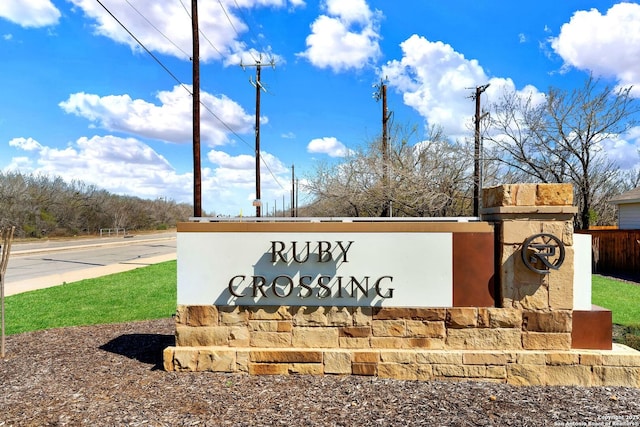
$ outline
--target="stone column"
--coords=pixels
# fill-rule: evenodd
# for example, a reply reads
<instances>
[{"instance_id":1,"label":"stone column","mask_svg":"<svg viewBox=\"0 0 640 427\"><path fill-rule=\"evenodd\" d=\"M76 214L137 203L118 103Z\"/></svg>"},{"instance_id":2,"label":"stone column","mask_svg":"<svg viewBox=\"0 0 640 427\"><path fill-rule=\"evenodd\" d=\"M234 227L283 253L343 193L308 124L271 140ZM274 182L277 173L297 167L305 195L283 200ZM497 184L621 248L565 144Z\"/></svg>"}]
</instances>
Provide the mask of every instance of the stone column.
<instances>
[{"instance_id":1,"label":"stone column","mask_svg":"<svg viewBox=\"0 0 640 427\"><path fill-rule=\"evenodd\" d=\"M484 189L483 194L484 206L481 213L484 220L496 223L496 254L499 271L499 293L496 302L500 307L521 309L523 313L523 348L531 349L571 348L571 322L573 303L574 258L573 253L573 218L578 209L573 206L573 190L571 184L508 184ZM557 264L562 245L564 249L564 261L560 265L548 269L543 260ZM523 247L528 240L539 234L543 235L531 241L527 248ZM527 256L523 259L523 250Z\"/></svg>"}]
</instances>

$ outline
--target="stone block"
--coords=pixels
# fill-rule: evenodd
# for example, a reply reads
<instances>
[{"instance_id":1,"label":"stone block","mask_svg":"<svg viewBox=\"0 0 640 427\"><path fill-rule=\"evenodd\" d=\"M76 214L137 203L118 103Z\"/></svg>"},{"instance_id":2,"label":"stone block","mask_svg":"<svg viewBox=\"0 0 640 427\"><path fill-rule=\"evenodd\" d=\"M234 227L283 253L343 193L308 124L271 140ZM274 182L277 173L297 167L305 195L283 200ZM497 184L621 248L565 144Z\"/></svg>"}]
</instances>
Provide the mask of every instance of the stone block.
<instances>
[{"instance_id":1,"label":"stone block","mask_svg":"<svg viewBox=\"0 0 640 427\"><path fill-rule=\"evenodd\" d=\"M328 321L324 307L292 307L290 310L293 316L293 326L328 326Z\"/></svg>"},{"instance_id":2,"label":"stone block","mask_svg":"<svg viewBox=\"0 0 640 427\"><path fill-rule=\"evenodd\" d=\"M446 326L449 328L469 328L476 327L477 325L478 312L477 308L468 308L448 308L446 312Z\"/></svg>"},{"instance_id":3,"label":"stone block","mask_svg":"<svg viewBox=\"0 0 640 427\"><path fill-rule=\"evenodd\" d=\"M414 349L445 349L445 338L434 338L420 337L418 338L407 338L403 340L403 348Z\"/></svg>"},{"instance_id":4,"label":"stone block","mask_svg":"<svg viewBox=\"0 0 640 427\"><path fill-rule=\"evenodd\" d=\"M193 327L176 325L176 345L180 347L191 346L224 346L228 345L229 339L229 327L225 326L203 327Z\"/></svg>"},{"instance_id":5,"label":"stone block","mask_svg":"<svg viewBox=\"0 0 640 427\"><path fill-rule=\"evenodd\" d=\"M400 319L401 320L373 320L372 325L372 335L376 337L404 337L406 333L406 325L404 320Z\"/></svg>"},{"instance_id":6,"label":"stone block","mask_svg":"<svg viewBox=\"0 0 640 427\"><path fill-rule=\"evenodd\" d=\"M218 310L216 306L210 305L192 305L186 307L185 313L186 317L186 326L218 326Z\"/></svg>"},{"instance_id":7,"label":"stone block","mask_svg":"<svg viewBox=\"0 0 640 427\"><path fill-rule=\"evenodd\" d=\"M235 351L218 351L207 349L200 349L197 358L197 370L200 371L227 372L235 372L236 366Z\"/></svg>"},{"instance_id":8,"label":"stone block","mask_svg":"<svg viewBox=\"0 0 640 427\"><path fill-rule=\"evenodd\" d=\"M580 386L589 386L593 385L591 369L589 366L579 365L552 365L545 368L546 385L555 386L565 385Z\"/></svg>"},{"instance_id":9,"label":"stone block","mask_svg":"<svg viewBox=\"0 0 640 427\"><path fill-rule=\"evenodd\" d=\"M251 333L250 340L250 347L260 347L275 348L290 347L292 342L292 337L291 333L269 332L256 331Z\"/></svg>"},{"instance_id":10,"label":"stone block","mask_svg":"<svg viewBox=\"0 0 640 427\"><path fill-rule=\"evenodd\" d=\"M395 337L372 337L368 340L370 340L370 347L380 349L395 349L404 347L404 342L403 338Z\"/></svg>"},{"instance_id":11,"label":"stone block","mask_svg":"<svg viewBox=\"0 0 640 427\"><path fill-rule=\"evenodd\" d=\"M401 380L417 380L418 378L417 369L416 365L407 364L387 363L381 363L377 365L378 369L378 376L381 378L389 378Z\"/></svg>"},{"instance_id":12,"label":"stone block","mask_svg":"<svg viewBox=\"0 0 640 427\"><path fill-rule=\"evenodd\" d=\"M520 386L541 386L546 385L545 365L532 365L517 363L515 364L508 364L506 367L506 379L508 384Z\"/></svg>"},{"instance_id":13,"label":"stone block","mask_svg":"<svg viewBox=\"0 0 640 427\"><path fill-rule=\"evenodd\" d=\"M463 354L463 364L468 365L506 365L507 361L507 355L502 353L488 352L473 352L467 353L467 352Z\"/></svg>"},{"instance_id":14,"label":"stone block","mask_svg":"<svg viewBox=\"0 0 640 427\"><path fill-rule=\"evenodd\" d=\"M447 351L441 352L443 351L426 352L418 351L416 354L416 362L419 364L462 364L463 356L463 352Z\"/></svg>"},{"instance_id":15,"label":"stone block","mask_svg":"<svg viewBox=\"0 0 640 427\"><path fill-rule=\"evenodd\" d=\"M287 306L257 306L253 307L247 307L248 314L250 320L291 320L293 316L291 312Z\"/></svg>"},{"instance_id":16,"label":"stone block","mask_svg":"<svg viewBox=\"0 0 640 427\"><path fill-rule=\"evenodd\" d=\"M175 347L166 347L163 351L163 367L165 371L175 371L173 362Z\"/></svg>"},{"instance_id":17,"label":"stone block","mask_svg":"<svg viewBox=\"0 0 640 427\"><path fill-rule=\"evenodd\" d=\"M488 187L482 189L482 199L484 208L490 208L497 207L510 206L513 204L510 191L510 185L500 185L498 186Z\"/></svg>"},{"instance_id":18,"label":"stone block","mask_svg":"<svg viewBox=\"0 0 640 427\"><path fill-rule=\"evenodd\" d=\"M339 336L342 337L363 338L367 338L371 336L372 332L370 327L353 326L349 327L339 327Z\"/></svg>"},{"instance_id":19,"label":"stone block","mask_svg":"<svg viewBox=\"0 0 640 427\"><path fill-rule=\"evenodd\" d=\"M542 311L528 311L524 310L522 315L523 319L523 330L533 332L571 332L572 326L572 312L568 310L561 310L541 312Z\"/></svg>"},{"instance_id":20,"label":"stone block","mask_svg":"<svg viewBox=\"0 0 640 427\"><path fill-rule=\"evenodd\" d=\"M522 339L523 348L527 350L569 350L571 347L571 333L555 333L533 332L523 332Z\"/></svg>"},{"instance_id":21,"label":"stone block","mask_svg":"<svg viewBox=\"0 0 640 427\"><path fill-rule=\"evenodd\" d=\"M417 380L422 381L429 381L434 379L433 370L433 369L432 365L428 365L424 364L426 365L416 365L415 369L417 377Z\"/></svg>"},{"instance_id":22,"label":"stone block","mask_svg":"<svg viewBox=\"0 0 640 427\"><path fill-rule=\"evenodd\" d=\"M353 307L348 309L350 310L353 326L371 326L373 315L373 307Z\"/></svg>"},{"instance_id":23,"label":"stone block","mask_svg":"<svg viewBox=\"0 0 640 427\"><path fill-rule=\"evenodd\" d=\"M518 352L516 356L516 361L518 364L531 365L546 365L546 353L537 351L524 351L522 352Z\"/></svg>"},{"instance_id":24,"label":"stone block","mask_svg":"<svg viewBox=\"0 0 640 427\"><path fill-rule=\"evenodd\" d=\"M193 372L197 370L198 354L198 349L194 348L184 347L176 347L173 353L173 371L189 371Z\"/></svg>"},{"instance_id":25,"label":"stone block","mask_svg":"<svg viewBox=\"0 0 640 427\"><path fill-rule=\"evenodd\" d=\"M239 372L248 373L249 369L249 365L250 353L249 351L237 351L236 354L236 371Z\"/></svg>"},{"instance_id":26,"label":"stone block","mask_svg":"<svg viewBox=\"0 0 640 427\"><path fill-rule=\"evenodd\" d=\"M463 376L466 378L482 378L486 377L487 367L483 365L463 365Z\"/></svg>"},{"instance_id":27,"label":"stone block","mask_svg":"<svg viewBox=\"0 0 640 427\"><path fill-rule=\"evenodd\" d=\"M352 375L369 376L377 376L377 363L368 363L352 362Z\"/></svg>"},{"instance_id":28,"label":"stone block","mask_svg":"<svg viewBox=\"0 0 640 427\"><path fill-rule=\"evenodd\" d=\"M248 327L250 331L273 332L291 332L293 327L291 321L262 320L250 320Z\"/></svg>"},{"instance_id":29,"label":"stone block","mask_svg":"<svg viewBox=\"0 0 640 427\"><path fill-rule=\"evenodd\" d=\"M429 321L441 321L445 320L446 314L446 309L442 308L420 308L398 307L375 307L373 313L373 319L378 320L410 319Z\"/></svg>"},{"instance_id":30,"label":"stone block","mask_svg":"<svg viewBox=\"0 0 640 427\"><path fill-rule=\"evenodd\" d=\"M254 375L287 375L289 372L289 366L286 364L265 364L249 363L249 374Z\"/></svg>"},{"instance_id":31,"label":"stone block","mask_svg":"<svg viewBox=\"0 0 640 427\"><path fill-rule=\"evenodd\" d=\"M406 320L406 336L409 337L446 338L446 330L444 322L440 321Z\"/></svg>"},{"instance_id":32,"label":"stone block","mask_svg":"<svg viewBox=\"0 0 640 427\"><path fill-rule=\"evenodd\" d=\"M351 355L349 352L343 351L324 351L323 356L324 372L327 374L351 374L352 370Z\"/></svg>"},{"instance_id":33,"label":"stone block","mask_svg":"<svg viewBox=\"0 0 640 427\"><path fill-rule=\"evenodd\" d=\"M248 327L250 331L273 332L278 332L278 321L250 320L248 323Z\"/></svg>"},{"instance_id":34,"label":"stone block","mask_svg":"<svg viewBox=\"0 0 640 427\"><path fill-rule=\"evenodd\" d=\"M351 348L355 349L370 348L370 341L369 337L365 338L339 337L339 348Z\"/></svg>"},{"instance_id":35,"label":"stone block","mask_svg":"<svg viewBox=\"0 0 640 427\"><path fill-rule=\"evenodd\" d=\"M640 354L634 351L632 354L607 353L604 353L602 359L602 364L606 366L621 366L636 367L640 367Z\"/></svg>"},{"instance_id":36,"label":"stone block","mask_svg":"<svg viewBox=\"0 0 640 427\"><path fill-rule=\"evenodd\" d=\"M572 184L556 183L542 183L537 184L536 199L535 205L539 206L573 206L573 188Z\"/></svg>"},{"instance_id":37,"label":"stone block","mask_svg":"<svg viewBox=\"0 0 640 427\"><path fill-rule=\"evenodd\" d=\"M515 184L511 186L511 199L515 206L534 206L536 203L536 191L537 187L536 184L526 183L521 183L519 184Z\"/></svg>"},{"instance_id":38,"label":"stone block","mask_svg":"<svg viewBox=\"0 0 640 427\"><path fill-rule=\"evenodd\" d=\"M481 329L449 329L446 341L446 347L452 349L484 350L497 349L501 350L512 349L522 349L521 335L521 331L511 328L503 328L489 329L483 328Z\"/></svg>"},{"instance_id":39,"label":"stone block","mask_svg":"<svg viewBox=\"0 0 640 427\"><path fill-rule=\"evenodd\" d=\"M594 366L598 366L603 365L603 358L601 354L591 353L582 353L584 354L580 354L580 362L578 362L582 365Z\"/></svg>"},{"instance_id":40,"label":"stone block","mask_svg":"<svg viewBox=\"0 0 640 427\"><path fill-rule=\"evenodd\" d=\"M521 219L504 220L502 223L501 236L501 243L509 245L522 245L526 239L543 232L544 221L536 220L527 220Z\"/></svg>"},{"instance_id":41,"label":"stone block","mask_svg":"<svg viewBox=\"0 0 640 427\"><path fill-rule=\"evenodd\" d=\"M573 246L573 235L574 229L572 220L565 221L559 220L554 221L547 221L543 222L541 232L553 235L560 239L564 243L565 247L569 247Z\"/></svg>"},{"instance_id":42,"label":"stone block","mask_svg":"<svg viewBox=\"0 0 640 427\"><path fill-rule=\"evenodd\" d=\"M380 360L380 352L354 352L352 355L352 361L359 363L378 363Z\"/></svg>"},{"instance_id":43,"label":"stone block","mask_svg":"<svg viewBox=\"0 0 640 427\"><path fill-rule=\"evenodd\" d=\"M249 314L244 307L240 306L218 306L219 318L219 325L244 325L248 324Z\"/></svg>"},{"instance_id":44,"label":"stone block","mask_svg":"<svg viewBox=\"0 0 640 427\"><path fill-rule=\"evenodd\" d=\"M486 378L495 379L507 379L506 365L502 365L500 366L487 366L486 369L485 376Z\"/></svg>"},{"instance_id":45,"label":"stone block","mask_svg":"<svg viewBox=\"0 0 640 427\"><path fill-rule=\"evenodd\" d=\"M490 323L489 308L487 307L480 307L476 310L478 310L477 323L477 327L482 328L490 327Z\"/></svg>"},{"instance_id":46,"label":"stone block","mask_svg":"<svg viewBox=\"0 0 640 427\"><path fill-rule=\"evenodd\" d=\"M322 363L323 359L323 353L320 351L304 351L284 349L282 350L256 350L250 351L250 362L263 363Z\"/></svg>"},{"instance_id":47,"label":"stone block","mask_svg":"<svg viewBox=\"0 0 640 427\"><path fill-rule=\"evenodd\" d=\"M248 328L245 326L229 326L229 341L228 345L232 347L246 347L250 346L250 334Z\"/></svg>"},{"instance_id":48,"label":"stone block","mask_svg":"<svg viewBox=\"0 0 640 427\"><path fill-rule=\"evenodd\" d=\"M339 332L338 328L295 327L292 332L292 340L291 344L293 347L308 348L337 348L339 345Z\"/></svg>"},{"instance_id":49,"label":"stone block","mask_svg":"<svg viewBox=\"0 0 640 427\"><path fill-rule=\"evenodd\" d=\"M176 309L175 318L176 325L177 324L187 325L187 307L189 306L183 305L178 305Z\"/></svg>"},{"instance_id":50,"label":"stone block","mask_svg":"<svg viewBox=\"0 0 640 427\"><path fill-rule=\"evenodd\" d=\"M625 367L603 366L594 366L593 369L594 379L595 385L610 387L616 386L617 387L631 387L636 388L640 387L640 367Z\"/></svg>"},{"instance_id":51,"label":"stone block","mask_svg":"<svg viewBox=\"0 0 640 427\"><path fill-rule=\"evenodd\" d=\"M412 351L382 351L379 353L380 357L380 361L386 363L416 363L416 353Z\"/></svg>"},{"instance_id":52,"label":"stone block","mask_svg":"<svg viewBox=\"0 0 640 427\"><path fill-rule=\"evenodd\" d=\"M543 276L528 269L521 258L520 245L505 245L502 247L501 258L502 265L501 274L501 306L509 308L518 308L534 310L541 310L548 309L549 304L548 297L548 290L545 284Z\"/></svg>"},{"instance_id":53,"label":"stone block","mask_svg":"<svg viewBox=\"0 0 640 427\"><path fill-rule=\"evenodd\" d=\"M548 352L546 355L546 359L545 363L548 365L575 365L579 364L579 354L575 353L567 352Z\"/></svg>"},{"instance_id":54,"label":"stone block","mask_svg":"<svg viewBox=\"0 0 640 427\"><path fill-rule=\"evenodd\" d=\"M521 328L522 324L522 311L519 309L508 307L503 308L489 308L487 309L489 316L489 326L492 328Z\"/></svg>"},{"instance_id":55,"label":"stone block","mask_svg":"<svg viewBox=\"0 0 640 427\"><path fill-rule=\"evenodd\" d=\"M293 363L288 365L288 374L307 375L324 375L324 367L322 364L312 363Z\"/></svg>"},{"instance_id":56,"label":"stone block","mask_svg":"<svg viewBox=\"0 0 640 427\"><path fill-rule=\"evenodd\" d=\"M465 377L464 365L444 365L432 365L433 375L437 377Z\"/></svg>"},{"instance_id":57,"label":"stone block","mask_svg":"<svg viewBox=\"0 0 640 427\"><path fill-rule=\"evenodd\" d=\"M326 310L326 315L327 321L329 326L350 326L354 324L351 311L348 307L331 307Z\"/></svg>"}]
</instances>

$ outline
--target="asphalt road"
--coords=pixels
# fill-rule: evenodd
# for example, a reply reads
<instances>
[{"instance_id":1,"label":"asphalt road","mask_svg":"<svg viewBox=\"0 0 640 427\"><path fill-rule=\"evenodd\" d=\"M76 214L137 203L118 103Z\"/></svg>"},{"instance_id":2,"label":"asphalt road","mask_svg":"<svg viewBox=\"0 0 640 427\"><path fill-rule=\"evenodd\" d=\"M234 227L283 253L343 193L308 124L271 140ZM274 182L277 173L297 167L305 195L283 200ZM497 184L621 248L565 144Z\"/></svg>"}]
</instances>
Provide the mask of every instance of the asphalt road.
<instances>
[{"instance_id":1,"label":"asphalt road","mask_svg":"<svg viewBox=\"0 0 640 427\"><path fill-rule=\"evenodd\" d=\"M13 243L5 277L5 295L10 295L30 290L53 286L89 278L125 271L176 258L176 233L162 233L140 235L98 238L94 239L50 240L32 243Z\"/></svg>"}]
</instances>

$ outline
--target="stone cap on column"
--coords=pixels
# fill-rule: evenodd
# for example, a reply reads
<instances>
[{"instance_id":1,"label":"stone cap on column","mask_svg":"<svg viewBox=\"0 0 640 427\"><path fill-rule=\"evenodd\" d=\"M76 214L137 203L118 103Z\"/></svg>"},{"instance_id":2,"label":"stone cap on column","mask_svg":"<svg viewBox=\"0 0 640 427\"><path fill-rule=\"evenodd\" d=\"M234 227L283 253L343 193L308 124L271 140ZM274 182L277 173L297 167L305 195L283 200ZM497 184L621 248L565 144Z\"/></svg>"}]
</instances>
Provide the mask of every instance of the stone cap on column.
<instances>
[{"instance_id":1,"label":"stone cap on column","mask_svg":"<svg viewBox=\"0 0 640 427\"><path fill-rule=\"evenodd\" d=\"M569 220L577 211L577 207L573 207L573 188L571 184L557 183L548 184L532 183L519 183L515 184L505 184L483 189L483 207L481 211L482 218L486 221L510 219L515 219L524 217L532 219L541 218L560 220Z\"/></svg>"}]
</instances>

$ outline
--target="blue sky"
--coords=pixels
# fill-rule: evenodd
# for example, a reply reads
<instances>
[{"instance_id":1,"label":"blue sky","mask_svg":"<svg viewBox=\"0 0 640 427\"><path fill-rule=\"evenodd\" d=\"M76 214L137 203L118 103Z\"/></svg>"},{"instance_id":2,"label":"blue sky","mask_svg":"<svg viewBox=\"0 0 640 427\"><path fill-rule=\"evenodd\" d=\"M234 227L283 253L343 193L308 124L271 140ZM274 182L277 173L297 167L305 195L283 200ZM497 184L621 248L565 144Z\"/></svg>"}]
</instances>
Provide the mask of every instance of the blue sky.
<instances>
[{"instance_id":1,"label":"blue sky","mask_svg":"<svg viewBox=\"0 0 640 427\"><path fill-rule=\"evenodd\" d=\"M578 88L590 72L610 83L640 87L640 4L609 1L537 1L459 0L437 1L415 0L199 0L202 116L202 208L209 214L252 215L255 192L254 128L255 120L255 67L240 67L262 59L261 138L263 211L290 202L292 164L299 180L313 172L315 162L339 160L349 150L365 144L381 133L381 105L372 98L373 86L384 76L388 83L388 106L395 124L441 125L451 138L472 138L470 127L474 107L469 88L490 83L482 103L494 101L505 89L542 96L549 87ZM0 97L0 170L47 174L69 180L78 179L116 193L151 198L165 197L181 202L193 202L191 95L191 39L190 0L1 0L0 5L0 79L5 82ZM639 167L640 129L614 137L605 147L624 169ZM121 28L100 2L171 71L167 72Z\"/></svg>"}]
</instances>

